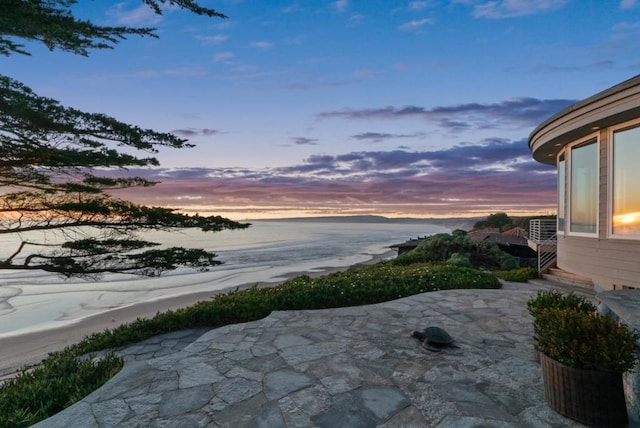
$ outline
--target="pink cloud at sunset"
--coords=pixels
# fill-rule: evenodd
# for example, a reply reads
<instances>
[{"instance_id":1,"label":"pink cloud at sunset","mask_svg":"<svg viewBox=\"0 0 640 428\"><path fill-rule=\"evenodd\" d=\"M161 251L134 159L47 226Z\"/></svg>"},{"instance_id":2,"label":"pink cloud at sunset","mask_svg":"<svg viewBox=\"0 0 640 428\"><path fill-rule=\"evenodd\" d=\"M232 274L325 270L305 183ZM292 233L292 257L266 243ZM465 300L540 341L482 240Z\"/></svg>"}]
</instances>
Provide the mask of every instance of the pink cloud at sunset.
<instances>
[{"instance_id":1,"label":"pink cloud at sunset","mask_svg":"<svg viewBox=\"0 0 640 428\"><path fill-rule=\"evenodd\" d=\"M237 168L184 168L129 171L143 177L162 182L153 188L129 191L118 194L146 204L181 208L190 212L215 213L235 218L253 218L325 215L375 214L389 216L431 217L484 215L498 211L525 214L555 211L555 170L532 161L525 141L510 141L495 139L476 144L460 145L447 149L428 151L371 151L353 152L341 155L319 155L310 157L298 165L260 170Z\"/></svg>"}]
</instances>

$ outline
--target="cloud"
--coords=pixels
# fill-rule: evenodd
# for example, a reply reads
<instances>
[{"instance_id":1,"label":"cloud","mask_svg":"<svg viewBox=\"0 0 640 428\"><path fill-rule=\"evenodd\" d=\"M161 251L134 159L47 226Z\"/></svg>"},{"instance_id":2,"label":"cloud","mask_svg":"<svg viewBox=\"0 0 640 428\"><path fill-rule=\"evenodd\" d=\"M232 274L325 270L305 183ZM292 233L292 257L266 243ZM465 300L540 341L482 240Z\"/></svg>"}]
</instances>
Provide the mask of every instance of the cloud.
<instances>
[{"instance_id":1,"label":"cloud","mask_svg":"<svg viewBox=\"0 0 640 428\"><path fill-rule=\"evenodd\" d=\"M152 189L133 189L126 192L127 198L154 205L181 206L188 202L192 211L215 210L233 205L237 211L258 210L316 210L318 214L329 212L346 213L356 210L379 214L402 213L413 215L457 215L468 213L513 212L551 210L555 207L556 177L554 168L533 161L526 140L514 141L494 138L471 144L462 144L439 150L412 151L404 150L351 152L337 155L313 155L300 164L274 168L255 169L239 168L219 168L149 169L127 172L162 182ZM117 174L108 170L106 174Z\"/></svg>"},{"instance_id":2,"label":"cloud","mask_svg":"<svg viewBox=\"0 0 640 428\"><path fill-rule=\"evenodd\" d=\"M265 41L259 41L250 43L250 44L251 47L263 50L268 50L272 48L273 46L273 44L269 42Z\"/></svg>"},{"instance_id":3,"label":"cloud","mask_svg":"<svg viewBox=\"0 0 640 428\"><path fill-rule=\"evenodd\" d=\"M227 61L232 59L235 58L235 54L231 52L225 51L226 52L221 52L217 53L213 56L213 60L214 62L218 62Z\"/></svg>"},{"instance_id":4,"label":"cloud","mask_svg":"<svg viewBox=\"0 0 640 428\"><path fill-rule=\"evenodd\" d=\"M298 12L302 10L301 6L296 2L297 3L293 3L283 8L281 11L286 14Z\"/></svg>"},{"instance_id":5,"label":"cloud","mask_svg":"<svg viewBox=\"0 0 640 428\"><path fill-rule=\"evenodd\" d=\"M349 1L347 0L338 0L333 3L334 8L339 12L342 13L346 11L349 5Z\"/></svg>"},{"instance_id":6,"label":"cloud","mask_svg":"<svg viewBox=\"0 0 640 428\"><path fill-rule=\"evenodd\" d=\"M124 10L124 3L118 3L106 12L111 18L115 19L117 23L127 26L155 25L162 20L162 16L157 14L148 6L143 4L132 10Z\"/></svg>"},{"instance_id":7,"label":"cloud","mask_svg":"<svg viewBox=\"0 0 640 428\"><path fill-rule=\"evenodd\" d=\"M369 141L376 143L386 140L404 138L417 138L424 137L425 133L403 134L392 134L386 133L369 132L353 135L349 137L356 140Z\"/></svg>"},{"instance_id":8,"label":"cloud","mask_svg":"<svg viewBox=\"0 0 640 428\"><path fill-rule=\"evenodd\" d=\"M426 18L419 20L413 20L403 24L399 26L399 29L403 31L415 31L420 29L424 26L428 24L432 24L434 21L430 19Z\"/></svg>"},{"instance_id":9,"label":"cloud","mask_svg":"<svg viewBox=\"0 0 640 428\"><path fill-rule=\"evenodd\" d=\"M637 7L637 0L621 0L620 5L620 9L625 10L633 9L633 8Z\"/></svg>"},{"instance_id":10,"label":"cloud","mask_svg":"<svg viewBox=\"0 0 640 428\"><path fill-rule=\"evenodd\" d=\"M291 139L295 145L318 145L317 141L320 141L317 139L315 139L303 137L295 137L291 138Z\"/></svg>"},{"instance_id":11,"label":"cloud","mask_svg":"<svg viewBox=\"0 0 640 428\"><path fill-rule=\"evenodd\" d=\"M429 109L424 107L416 106L407 106L399 108L391 106L377 109L351 110L324 112L317 115L318 119L326 119L335 118L364 120L369 119L395 119L418 118L431 122L443 128L454 131L473 127L481 129L489 129L507 126L522 126L529 127L534 126L561 110L575 103L576 100L555 99L549 100L543 100L526 97L518 97L504 100L498 103L490 104L471 103L452 106L442 106Z\"/></svg>"},{"instance_id":12,"label":"cloud","mask_svg":"<svg viewBox=\"0 0 640 428\"><path fill-rule=\"evenodd\" d=\"M196 36L196 38L205 44L218 44L227 41L230 37L226 35L214 35L212 36Z\"/></svg>"},{"instance_id":13,"label":"cloud","mask_svg":"<svg viewBox=\"0 0 640 428\"><path fill-rule=\"evenodd\" d=\"M200 136L211 136L216 135L221 133L221 131L213 129L204 128L200 129L190 128L185 128L183 129L179 129L171 130L170 132L181 137L188 138Z\"/></svg>"},{"instance_id":14,"label":"cloud","mask_svg":"<svg viewBox=\"0 0 640 428\"><path fill-rule=\"evenodd\" d=\"M474 8L472 14L474 18L501 19L519 17L544 13L560 9L567 4L569 0L497 0L493 1L484 1L474 4Z\"/></svg>"},{"instance_id":15,"label":"cloud","mask_svg":"<svg viewBox=\"0 0 640 428\"><path fill-rule=\"evenodd\" d=\"M411 1L410 3L409 1L408 9L411 11L420 11L430 6L430 2L426 1Z\"/></svg>"},{"instance_id":16,"label":"cloud","mask_svg":"<svg viewBox=\"0 0 640 428\"><path fill-rule=\"evenodd\" d=\"M191 67L184 67L161 69L146 69L125 73L103 74L92 76L90 80L103 80L129 78L156 78L166 76L184 76L188 77L197 76L202 76L207 75L208 71L207 68L200 66L195 66Z\"/></svg>"}]
</instances>

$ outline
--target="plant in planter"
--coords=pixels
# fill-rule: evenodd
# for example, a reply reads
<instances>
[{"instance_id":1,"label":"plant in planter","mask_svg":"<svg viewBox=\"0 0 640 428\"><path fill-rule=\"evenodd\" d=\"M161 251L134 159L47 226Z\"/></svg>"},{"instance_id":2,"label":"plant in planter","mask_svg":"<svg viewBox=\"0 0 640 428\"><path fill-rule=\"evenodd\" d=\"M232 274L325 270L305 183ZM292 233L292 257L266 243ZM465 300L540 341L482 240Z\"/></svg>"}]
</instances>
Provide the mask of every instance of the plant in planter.
<instances>
[{"instance_id":1,"label":"plant in planter","mask_svg":"<svg viewBox=\"0 0 640 428\"><path fill-rule=\"evenodd\" d=\"M552 409L570 418L590 426L623 427L628 423L623 387L622 374L633 368L636 363L636 342L640 337L636 332L608 317L586 308L585 304L572 307L561 304L556 307L538 308L534 310L534 321L535 347L540 353L545 391L545 399Z\"/></svg>"},{"instance_id":2,"label":"plant in planter","mask_svg":"<svg viewBox=\"0 0 640 428\"><path fill-rule=\"evenodd\" d=\"M535 298L530 299L527 303L527 308L530 314L535 318L542 310L551 308L564 309L572 309L577 311L591 313L596 311L596 306L590 302L583 296L579 296L574 293L565 294L554 290L549 291L540 291Z\"/></svg>"},{"instance_id":3,"label":"plant in planter","mask_svg":"<svg viewBox=\"0 0 640 428\"><path fill-rule=\"evenodd\" d=\"M527 303L527 309L535 320L541 311L551 308L562 309L569 309L581 312L592 313L597 310L596 306L590 302L583 296L579 296L572 292L568 294L553 290L547 291L539 291L536 297L531 299ZM537 336L534 332L534 341L535 357L536 361L540 361L538 349L536 345L537 341Z\"/></svg>"}]
</instances>

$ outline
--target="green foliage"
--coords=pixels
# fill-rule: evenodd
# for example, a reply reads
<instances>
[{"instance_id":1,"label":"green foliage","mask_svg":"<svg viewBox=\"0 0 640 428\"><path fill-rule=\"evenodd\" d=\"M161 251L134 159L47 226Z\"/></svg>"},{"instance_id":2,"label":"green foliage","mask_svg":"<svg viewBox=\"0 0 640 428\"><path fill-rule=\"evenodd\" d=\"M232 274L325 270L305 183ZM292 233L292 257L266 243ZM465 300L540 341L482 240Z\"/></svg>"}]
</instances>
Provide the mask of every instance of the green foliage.
<instances>
[{"instance_id":1,"label":"green foliage","mask_svg":"<svg viewBox=\"0 0 640 428\"><path fill-rule=\"evenodd\" d=\"M570 308L550 307L537 312L534 321L534 331L536 336L535 347L538 351L558 361L571 367L592 370L616 372L625 372L632 369L636 363L636 342L640 337L638 333L610 318L596 312L587 312Z\"/></svg>"},{"instance_id":2,"label":"green foliage","mask_svg":"<svg viewBox=\"0 0 640 428\"><path fill-rule=\"evenodd\" d=\"M493 271L494 275L507 281L516 282L526 282L530 279L537 278L539 274L535 268L527 267L523 268L518 268L510 270L499 270Z\"/></svg>"},{"instance_id":3,"label":"green foliage","mask_svg":"<svg viewBox=\"0 0 640 428\"><path fill-rule=\"evenodd\" d=\"M8 380L0 386L0 427L27 427L64 409L96 389L112 377L122 368L124 361L113 353L109 353L100 359L78 358L76 354L67 350L62 352L54 353L39 366L21 371L16 378Z\"/></svg>"},{"instance_id":4,"label":"green foliage","mask_svg":"<svg viewBox=\"0 0 640 428\"><path fill-rule=\"evenodd\" d=\"M501 232L510 228L513 227L513 222L511 218L505 213L496 213L488 216L486 220L479 221L474 224L474 229L487 229L485 228L497 229Z\"/></svg>"},{"instance_id":5,"label":"green foliage","mask_svg":"<svg viewBox=\"0 0 640 428\"><path fill-rule=\"evenodd\" d=\"M568 294L553 290L551 290L538 292L535 298L530 299L527 303L527 308L530 314L535 318L544 310L549 309L567 309L581 312L590 313L595 312L597 309L595 305L582 296L580 296L572 292Z\"/></svg>"},{"instance_id":6,"label":"green foliage","mask_svg":"<svg viewBox=\"0 0 640 428\"><path fill-rule=\"evenodd\" d=\"M127 177L126 169L159 166L158 160L149 154L157 153L160 147L179 148L193 147L186 140L173 135L126 124L104 114L83 112L37 94L25 85L7 76L0 75L0 188L0 234L21 234L25 232L53 232L46 240L30 234L31 240L21 242L9 257L0 261L0 269L44 270L67 276L94 276L106 272L123 272L144 275L155 275L184 266L202 269L219 264L214 253L195 249L173 248L164 250L146 249L159 244L139 239L135 231L197 228L206 232L249 227L218 216L189 216L172 209L142 206L115 198L110 191L139 187L148 187L157 184L141 177ZM77 0L0 0L0 55L29 54L19 41L41 42L50 49L60 49L74 54L87 55L90 49L112 48L120 40L132 35L156 36L152 28L106 27L75 17L72 10ZM160 14L163 7L179 7L203 16L225 18L221 13L201 6L195 0L142 0L154 12ZM52 242L51 236L60 237L59 241Z\"/></svg>"},{"instance_id":7,"label":"green foliage","mask_svg":"<svg viewBox=\"0 0 640 428\"><path fill-rule=\"evenodd\" d=\"M417 248L396 258L393 263L397 265L409 265L414 263L435 262L446 262L450 260L454 254L464 254L468 255L470 261L473 266L491 269L499 269L508 270L517 267L517 261L510 255L501 250L496 244L488 241L479 241L461 233L453 234L442 233L433 235L424 240Z\"/></svg>"},{"instance_id":8,"label":"green foliage","mask_svg":"<svg viewBox=\"0 0 640 428\"><path fill-rule=\"evenodd\" d=\"M459 266L469 267L473 267L470 259L470 255L467 253L453 253L447 262L447 263Z\"/></svg>"}]
</instances>

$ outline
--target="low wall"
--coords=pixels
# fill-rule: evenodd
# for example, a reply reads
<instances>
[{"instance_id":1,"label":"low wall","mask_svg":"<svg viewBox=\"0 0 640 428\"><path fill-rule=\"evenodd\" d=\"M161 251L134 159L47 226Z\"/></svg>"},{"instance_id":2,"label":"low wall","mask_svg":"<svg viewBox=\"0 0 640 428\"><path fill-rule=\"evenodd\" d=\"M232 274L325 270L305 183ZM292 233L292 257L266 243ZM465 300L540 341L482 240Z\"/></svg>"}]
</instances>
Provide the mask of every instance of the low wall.
<instances>
[{"instance_id":1,"label":"low wall","mask_svg":"<svg viewBox=\"0 0 640 428\"><path fill-rule=\"evenodd\" d=\"M597 293L596 298L599 303L598 308L600 312L624 323L640 332L640 290L611 290ZM630 426L640 426L640 361L634 369L623 376L625 391L630 422ZM638 359L640 357L640 341L636 343Z\"/></svg>"}]
</instances>

